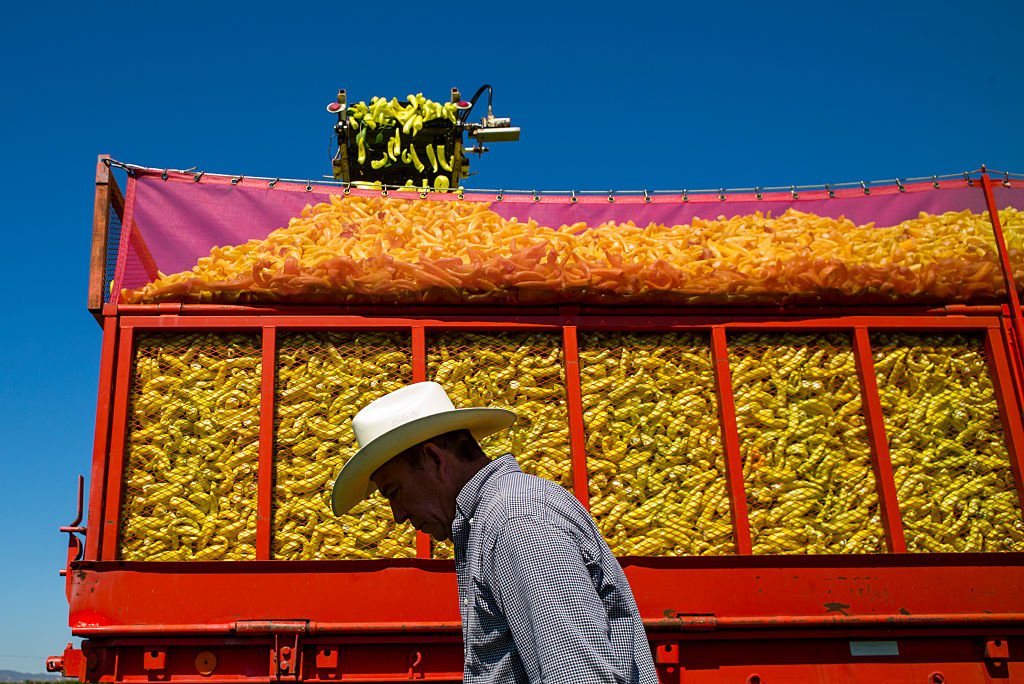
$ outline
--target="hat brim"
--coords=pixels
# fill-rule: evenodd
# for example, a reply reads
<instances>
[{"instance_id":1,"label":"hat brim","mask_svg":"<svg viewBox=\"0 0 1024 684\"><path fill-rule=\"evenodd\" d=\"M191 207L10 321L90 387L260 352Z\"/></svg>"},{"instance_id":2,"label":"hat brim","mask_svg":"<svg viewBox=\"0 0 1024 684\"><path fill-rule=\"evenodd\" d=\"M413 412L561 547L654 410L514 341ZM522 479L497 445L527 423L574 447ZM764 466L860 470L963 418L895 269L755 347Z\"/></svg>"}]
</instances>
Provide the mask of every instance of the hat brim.
<instances>
[{"instance_id":1,"label":"hat brim","mask_svg":"<svg viewBox=\"0 0 1024 684\"><path fill-rule=\"evenodd\" d=\"M430 415L403 424L379 436L358 450L345 464L335 481L332 493L332 510L335 515L342 515L377 489L370 479L371 475L387 461L414 445L441 434L467 428L477 440L509 427L516 421L516 414L510 410L497 408L461 408Z\"/></svg>"}]
</instances>

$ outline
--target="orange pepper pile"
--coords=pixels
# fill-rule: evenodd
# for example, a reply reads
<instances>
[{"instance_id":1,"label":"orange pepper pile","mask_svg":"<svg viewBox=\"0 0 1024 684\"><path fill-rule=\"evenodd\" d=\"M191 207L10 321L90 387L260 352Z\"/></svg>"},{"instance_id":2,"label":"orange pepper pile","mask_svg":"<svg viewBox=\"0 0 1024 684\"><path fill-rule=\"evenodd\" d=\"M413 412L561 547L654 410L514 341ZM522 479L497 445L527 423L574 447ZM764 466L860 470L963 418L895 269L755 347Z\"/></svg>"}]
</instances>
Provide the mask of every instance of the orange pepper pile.
<instances>
[{"instance_id":1,"label":"orange pepper pile","mask_svg":"<svg viewBox=\"0 0 1024 684\"><path fill-rule=\"evenodd\" d=\"M333 195L328 202L306 207L301 214L263 240L215 248L189 271L160 276L140 289L121 290L124 303L153 303L162 301L240 303L271 302L334 303L485 303L534 304L567 302L656 304L917 303L981 302L1002 295L1004 290L988 215L968 211L925 214L887 228L790 210L777 217L760 213L674 225L606 222L595 226L579 223L556 228L499 216L485 203ZM1024 214L1011 208L1001 212L1011 247L1021 244Z\"/></svg>"}]
</instances>

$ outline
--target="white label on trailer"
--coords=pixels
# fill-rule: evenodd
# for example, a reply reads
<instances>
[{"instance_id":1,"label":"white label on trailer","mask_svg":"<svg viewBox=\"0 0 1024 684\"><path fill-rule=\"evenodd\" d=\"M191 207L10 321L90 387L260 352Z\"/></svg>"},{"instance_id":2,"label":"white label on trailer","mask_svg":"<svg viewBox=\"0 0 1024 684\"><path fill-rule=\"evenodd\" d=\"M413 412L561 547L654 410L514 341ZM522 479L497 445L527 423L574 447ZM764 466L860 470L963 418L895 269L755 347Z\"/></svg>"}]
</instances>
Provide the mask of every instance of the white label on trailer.
<instances>
[{"instance_id":1,"label":"white label on trailer","mask_svg":"<svg viewBox=\"0 0 1024 684\"><path fill-rule=\"evenodd\" d=\"M895 656L899 655L898 643L895 641L850 641L850 648L851 656Z\"/></svg>"}]
</instances>

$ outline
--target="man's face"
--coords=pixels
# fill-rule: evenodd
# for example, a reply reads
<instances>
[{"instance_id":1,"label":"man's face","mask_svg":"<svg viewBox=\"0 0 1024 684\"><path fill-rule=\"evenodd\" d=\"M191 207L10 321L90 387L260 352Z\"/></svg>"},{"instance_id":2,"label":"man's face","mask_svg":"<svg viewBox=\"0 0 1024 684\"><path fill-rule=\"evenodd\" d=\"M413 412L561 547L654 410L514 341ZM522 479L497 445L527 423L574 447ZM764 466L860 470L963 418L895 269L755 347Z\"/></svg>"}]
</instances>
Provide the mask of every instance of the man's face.
<instances>
[{"instance_id":1,"label":"man's face","mask_svg":"<svg viewBox=\"0 0 1024 684\"><path fill-rule=\"evenodd\" d=\"M455 493L451 492L451 472L445 459L446 455L434 446L429 444L424 447L422 455L401 455L390 460L373 473L371 479L390 503L395 521L401 523L408 519L416 529L429 534L438 540L450 539L452 523L455 515Z\"/></svg>"}]
</instances>

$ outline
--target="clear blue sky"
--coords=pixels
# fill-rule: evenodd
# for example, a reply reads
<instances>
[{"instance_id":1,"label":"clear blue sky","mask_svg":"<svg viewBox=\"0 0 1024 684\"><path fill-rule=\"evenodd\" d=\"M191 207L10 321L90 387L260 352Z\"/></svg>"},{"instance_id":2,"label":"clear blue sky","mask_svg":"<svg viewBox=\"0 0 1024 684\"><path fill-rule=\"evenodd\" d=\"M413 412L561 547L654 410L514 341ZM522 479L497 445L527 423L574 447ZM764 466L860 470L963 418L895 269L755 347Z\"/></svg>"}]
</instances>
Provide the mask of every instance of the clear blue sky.
<instances>
[{"instance_id":1,"label":"clear blue sky","mask_svg":"<svg viewBox=\"0 0 1024 684\"><path fill-rule=\"evenodd\" d=\"M5 492L1 502L6 558L0 565L0 669L42 672L44 656L59 653L70 636L61 578L65 541L56 529L72 518L75 476L90 468L101 331L85 310L95 157L100 152L143 165L306 179L330 173L326 146L332 119L323 109L341 86L355 99L419 92L442 100L454 84L470 95L483 81L495 85L495 110L523 128L521 143L498 145L478 163L469 187L537 189L661 189L789 185L921 176L989 167L1024 172L1024 79L1021 75L1020 27L1024 25L1024 2L973 4L962 2L623 3L617 9L560 8L560 3L510 3L500 12L490 3L454 4L446 17L437 3L12 3L0 23L3 226L7 295L0 355L6 362L0 389Z\"/></svg>"}]
</instances>

